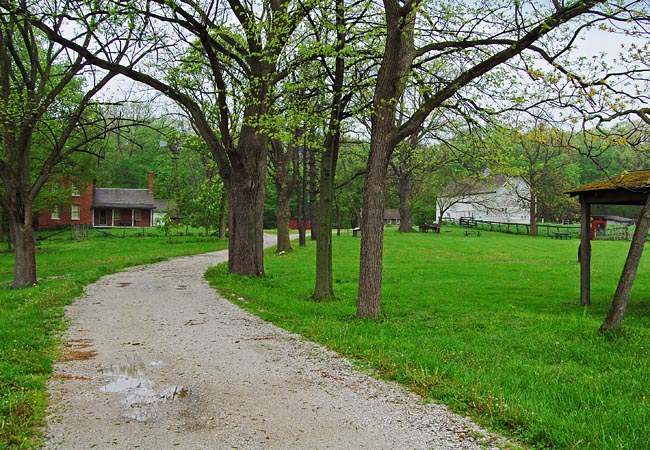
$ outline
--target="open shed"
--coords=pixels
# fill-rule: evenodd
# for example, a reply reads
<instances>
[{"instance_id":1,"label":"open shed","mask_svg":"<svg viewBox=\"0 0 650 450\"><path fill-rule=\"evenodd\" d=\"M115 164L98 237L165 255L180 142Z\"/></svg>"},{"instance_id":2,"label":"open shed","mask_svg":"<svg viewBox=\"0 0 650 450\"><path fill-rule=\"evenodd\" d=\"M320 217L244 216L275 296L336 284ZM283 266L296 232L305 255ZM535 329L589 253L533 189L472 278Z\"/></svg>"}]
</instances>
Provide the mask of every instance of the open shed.
<instances>
[{"instance_id":1,"label":"open shed","mask_svg":"<svg viewBox=\"0 0 650 450\"><path fill-rule=\"evenodd\" d=\"M581 242L580 251L581 273L581 296L580 303L585 306L590 304L591 234L590 220L591 216L591 204L644 205L650 192L650 169L630 172L625 172L617 176L589 184L567 193L572 196L578 196L581 207Z\"/></svg>"}]
</instances>

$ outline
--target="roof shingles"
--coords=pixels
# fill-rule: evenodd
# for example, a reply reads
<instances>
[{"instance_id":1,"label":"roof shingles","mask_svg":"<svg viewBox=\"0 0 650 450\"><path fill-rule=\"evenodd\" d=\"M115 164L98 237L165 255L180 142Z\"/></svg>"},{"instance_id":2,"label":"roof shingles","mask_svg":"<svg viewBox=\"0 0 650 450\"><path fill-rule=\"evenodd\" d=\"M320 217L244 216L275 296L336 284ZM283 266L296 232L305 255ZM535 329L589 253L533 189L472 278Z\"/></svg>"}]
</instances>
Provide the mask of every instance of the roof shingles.
<instances>
[{"instance_id":1,"label":"roof shingles","mask_svg":"<svg viewBox=\"0 0 650 450\"><path fill-rule=\"evenodd\" d=\"M148 189L126 189L104 188L94 188L93 207L126 208L154 209L155 205L153 195Z\"/></svg>"}]
</instances>

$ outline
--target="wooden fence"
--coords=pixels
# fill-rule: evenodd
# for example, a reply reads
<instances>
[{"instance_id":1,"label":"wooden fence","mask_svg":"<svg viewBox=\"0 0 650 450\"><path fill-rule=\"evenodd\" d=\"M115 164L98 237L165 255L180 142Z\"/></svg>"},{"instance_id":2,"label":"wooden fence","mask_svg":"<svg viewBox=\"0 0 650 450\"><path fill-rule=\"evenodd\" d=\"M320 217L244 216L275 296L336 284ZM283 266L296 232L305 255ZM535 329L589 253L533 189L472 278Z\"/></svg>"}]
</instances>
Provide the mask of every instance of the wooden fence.
<instances>
[{"instance_id":1,"label":"wooden fence","mask_svg":"<svg viewBox=\"0 0 650 450\"><path fill-rule=\"evenodd\" d=\"M530 224L505 223L481 220L474 220L468 221L467 218L462 218L466 220L459 220L458 224L462 227L471 226L481 230L503 232L513 234L530 235ZM555 224L538 223L538 235L559 238L580 238L580 224L575 224L571 225ZM627 240L631 238L633 231L633 227L610 225L605 231L597 230L595 239L614 239Z\"/></svg>"}]
</instances>

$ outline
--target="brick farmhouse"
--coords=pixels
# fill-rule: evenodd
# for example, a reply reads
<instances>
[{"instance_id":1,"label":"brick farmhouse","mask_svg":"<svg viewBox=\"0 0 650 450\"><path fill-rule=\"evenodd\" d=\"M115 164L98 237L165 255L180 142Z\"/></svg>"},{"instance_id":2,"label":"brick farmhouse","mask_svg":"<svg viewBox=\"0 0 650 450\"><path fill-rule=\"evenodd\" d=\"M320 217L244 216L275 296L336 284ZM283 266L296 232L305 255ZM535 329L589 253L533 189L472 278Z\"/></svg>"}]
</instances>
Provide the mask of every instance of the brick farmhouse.
<instances>
[{"instance_id":1,"label":"brick farmhouse","mask_svg":"<svg viewBox=\"0 0 650 450\"><path fill-rule=\"evenodd\" d=\"M71 190L71 196L68 204L54 207L50 210L41 210L38 214L38 229L44 229L75 225L82 225L105 228L122 227L151 227L154 223L154 213L156 206L153 195L154 173L149 173L149 189L98 188L89 183L82 187L73 184Z\"/></svg>"}]
</instances>

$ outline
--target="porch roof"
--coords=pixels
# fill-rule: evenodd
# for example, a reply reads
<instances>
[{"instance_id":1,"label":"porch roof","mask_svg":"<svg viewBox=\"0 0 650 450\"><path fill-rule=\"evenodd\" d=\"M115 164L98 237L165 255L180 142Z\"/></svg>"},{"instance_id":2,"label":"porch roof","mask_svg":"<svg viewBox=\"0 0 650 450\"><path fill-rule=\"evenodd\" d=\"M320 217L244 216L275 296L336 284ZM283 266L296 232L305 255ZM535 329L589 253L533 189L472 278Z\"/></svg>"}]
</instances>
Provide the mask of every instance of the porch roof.
<instances>
[{"instance_id":1,"label":"porch roof","mask_svg":"<svg viewBox=\"0 0 650 450\"><path fill-rule=\"evenodd\" d=\"M617 176L594 182L568 192L569 196L579 196L581 203L600 204L643 205L650 190L650 169L644 170L625 172Z\"/></svg>"}]
</instances>

